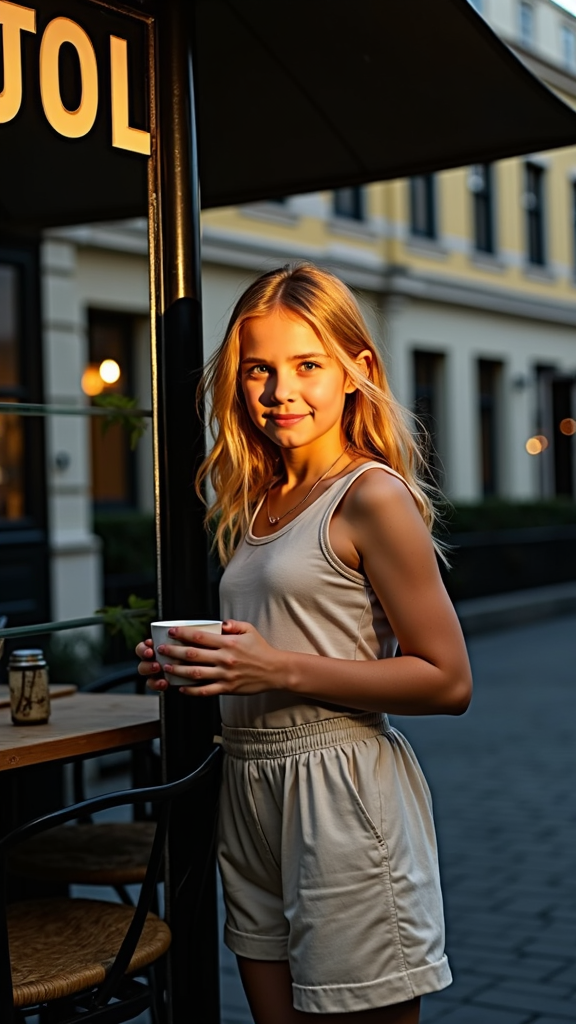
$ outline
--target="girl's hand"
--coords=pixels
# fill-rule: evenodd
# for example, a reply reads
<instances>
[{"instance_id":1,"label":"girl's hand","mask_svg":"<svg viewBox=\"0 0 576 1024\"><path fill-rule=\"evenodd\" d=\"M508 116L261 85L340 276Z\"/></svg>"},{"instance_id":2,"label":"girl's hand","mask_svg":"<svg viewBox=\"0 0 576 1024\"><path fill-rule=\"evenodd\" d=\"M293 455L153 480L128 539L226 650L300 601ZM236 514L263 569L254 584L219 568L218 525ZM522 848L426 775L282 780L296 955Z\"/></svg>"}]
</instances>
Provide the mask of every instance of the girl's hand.
<instances>
[{"instance_id":1,"label":"girl's hand","mask_svg":"<svg viewBox=\"0 0 576 1024\"><path fill-rule=\"evenodd\" d=\"M146 639L145 641L138 644L135 650L136 655L141 659L138 668L138 673L145 677L157 676L162 670L160 665L155 659L155 654L152 639ZM167 689L169 684L165 678L149 678L147 682L147 687L155 691L161 691Z\"/></svg>"},{"instance_id":2,"label":"girl's hand","mask_svg":"<svg viewBox=\"0 0 576 1024\"><path fill-rule=\"evenodd\" d=\"M169 645L160 645L157 652L171 659L171 664L165 666L164 671L173 684L182 681L180 692L193 696L207 696L224 694L239 695L253 694L279 687L282 670L283 653L270 646L251 624L242 621L228 620L222 624L222 635L200 631L194 627L177 627L170 630L168 634L191 646Z\"/></svg>"}]
</instances>

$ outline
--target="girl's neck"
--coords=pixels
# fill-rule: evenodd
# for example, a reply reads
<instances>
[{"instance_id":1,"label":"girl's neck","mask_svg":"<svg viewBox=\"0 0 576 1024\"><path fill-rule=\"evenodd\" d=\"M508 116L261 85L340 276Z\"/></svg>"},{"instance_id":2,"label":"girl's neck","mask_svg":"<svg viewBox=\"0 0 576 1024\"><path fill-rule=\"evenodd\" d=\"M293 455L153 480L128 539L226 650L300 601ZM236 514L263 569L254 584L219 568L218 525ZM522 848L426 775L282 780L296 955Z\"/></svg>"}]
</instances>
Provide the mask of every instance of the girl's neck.
<instances>
[{"instance_id":1,"label":"girl's neck","mask_svg":"<svg viewBox=\"0 0 576 1024\"><path fill-rule=\"evenodd\" d=\"M346 464L348 454L346 438L342 438L333 443L311 448L283 449L281 455L283 466L283 474L279 484L283 491L290 491L300 487L304 487L318 479L330 469L335 462L334 473L340 473Z\"/></svg>"}]
</instances>

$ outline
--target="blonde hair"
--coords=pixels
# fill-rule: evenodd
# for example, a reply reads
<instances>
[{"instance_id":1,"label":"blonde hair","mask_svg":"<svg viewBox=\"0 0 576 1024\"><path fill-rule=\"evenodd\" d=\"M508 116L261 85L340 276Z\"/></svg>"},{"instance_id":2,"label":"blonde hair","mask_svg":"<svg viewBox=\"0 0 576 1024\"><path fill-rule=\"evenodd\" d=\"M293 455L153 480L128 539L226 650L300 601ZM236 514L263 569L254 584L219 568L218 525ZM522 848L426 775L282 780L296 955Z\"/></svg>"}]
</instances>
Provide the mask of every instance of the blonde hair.
<instances>
[{"instance_id":1,"label":"blonde hair","mask_svg":"<svg viewBox=\"0 0 576 1024\"><path fill-rule=\"evenodd\" d=\"M357 303L348 288L334 275L306 262L273 270L260 276L242 295L233 310L223 342L208 363L199 391L200 402L209 396L211 403L209 425L215 444L198 471L196 485L201 497L204 483L209 479L216 497L207 507L206 524L214 527L214 542L222 564L227 564L247 529L256 504L273 482L281 477L282 465L277 446L254 425L247 412L239 374L242 331L247 321L282 309L302 319L313 329L330 356L338 361L357 390L346 396L342 422L342 428L352 451L357 455L384 463L403 477L415 493L423 520L431 531L435 516L430 494L433 489L422 478L424 463L416 441L407 424L407 414L391 393L383 364ZM373 354L367 378L354 359L366 348Z\"/></svg>"}]
</instances>

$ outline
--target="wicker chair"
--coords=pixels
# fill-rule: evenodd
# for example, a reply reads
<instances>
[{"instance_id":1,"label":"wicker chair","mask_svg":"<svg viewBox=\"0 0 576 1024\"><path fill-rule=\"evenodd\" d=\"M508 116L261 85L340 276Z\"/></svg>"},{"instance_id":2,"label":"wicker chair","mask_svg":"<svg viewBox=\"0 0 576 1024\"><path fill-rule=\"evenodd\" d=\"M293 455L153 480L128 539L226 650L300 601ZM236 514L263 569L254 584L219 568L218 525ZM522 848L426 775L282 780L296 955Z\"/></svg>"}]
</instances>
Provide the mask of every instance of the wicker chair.
<instances>
[{"instance_id":1,"label":"wicker chair","mask_svg":"<svg viewBox=\"0 0 576 1024\"><path fill-rule=\"evenodd\" d=\"M59 828L83 815L125 805L140 805L152 801L158 808L158 822L145 876L136 908L100 900L60 899L41 899L6 905L4 895L0 904L0 1021L4 1024L19 1024L32 1013L40 1013L41 1020L69 1024L81 1020L85 1024L118 1024L131 1020L158 999L151 984L139 979L139 975L163 956L170 944L170 931L167 925L150 911L160 868L172 801L194 787L201 778L215 769L220 758L218 746L197 770L182 780L165 785L115 793L91 799L40 818L16 829L0 841L0 882L5 893L6 859L14 847L55 827ZM154 1015L162 1018L161 1010Z\"/></svg>"},{"instance_id":2,"label":"wicker chair","mask_svg":"<svg viewBox=\"0 0 576 1024\"><path fill-rule=\"evenodd\" d=\"M94 823L86 813L75 828L62 826L48 834L35 837L23 844L10 856L9 873L26 878L49 882L113 887L126 905L131 906L132 901L125 886L143 883L155 830L155 822L148 817L144 808L134 808L134 821L115 823ZM134 664L112 669L82 690L83 692L102 693L128 685L138 693L144 693L146 680L138 674ZM136 787L153 784L159 780L159 759L154 753L150 744L143 750L137 749L131 752L132 784ZM73 763L74 801L85 801L84 774L84 762L80 760Z\"/></svg>"}]
</instances>

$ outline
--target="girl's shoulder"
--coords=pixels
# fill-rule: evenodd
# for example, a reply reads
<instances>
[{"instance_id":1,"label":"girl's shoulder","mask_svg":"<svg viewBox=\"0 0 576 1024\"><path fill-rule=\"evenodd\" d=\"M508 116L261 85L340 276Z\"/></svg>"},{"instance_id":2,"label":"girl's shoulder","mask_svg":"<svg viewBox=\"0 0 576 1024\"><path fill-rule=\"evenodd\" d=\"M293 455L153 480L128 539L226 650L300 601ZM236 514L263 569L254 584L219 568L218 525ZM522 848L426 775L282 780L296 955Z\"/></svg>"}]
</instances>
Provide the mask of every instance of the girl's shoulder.
<instances>
[{"instance_id":1,"label":"girl's shoulder","mask_svg":"<svg viewBox=\"0 0 576 1024\"><path fill-rule=\"evenodd\" d=\"M349 566L355 568L360 561L373 556L375 550L379 551L381 557L397 557L399 551L420 557L423 550L430 547L431 539L420 508L418 491L412 489L409 482L386 465L365 459L350 475L351 479L338 508L339 515L332 526L331 542L339 557Z\"/></svg>"},{"instance_id":2,"label":"girl's shoulder","mask_svg":"<svg viewBox=\"0 0 576 1024\"><path fill-rule=\"evenodd\" d=\"M419 509L422 501L418 493L403 476L385 464L363 458L350 475L355 476L345 494L343 503L352 512L382 512L383 506L393 504L399 507L405 506L413 509L415 503Z\"/></svg>"}]
</instances>

